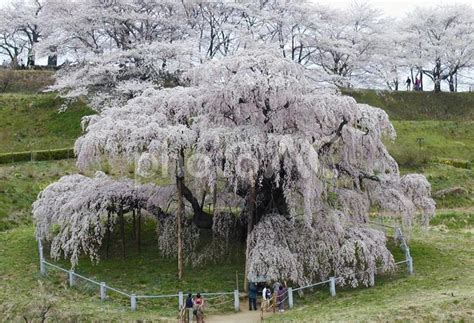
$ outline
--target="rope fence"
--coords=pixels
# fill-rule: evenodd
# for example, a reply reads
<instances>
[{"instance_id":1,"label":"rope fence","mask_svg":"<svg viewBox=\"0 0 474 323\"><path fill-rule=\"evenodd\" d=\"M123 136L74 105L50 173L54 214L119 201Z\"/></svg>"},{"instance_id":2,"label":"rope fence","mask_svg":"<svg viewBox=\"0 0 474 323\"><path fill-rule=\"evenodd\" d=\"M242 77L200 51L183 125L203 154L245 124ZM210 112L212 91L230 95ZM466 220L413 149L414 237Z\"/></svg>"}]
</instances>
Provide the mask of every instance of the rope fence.
<instances>
[{"instance_id":1,"label":"rope fence","mask_svg":"<svg viewBox=\"0 0 474 323\"><path fill-rule=\"evenodd\" d=\"M137 295L134 293L130 294L119 289L110 286L103 282L99 282L70 270L61 267L45 260L43 252L43 247L41 241L38 241L39 254L40 260L40 271L42 275L47 275L47 266L53 269L67 274L70 288L77 285L77 279L81 279L99 287L99 295L101 300L104 301L108 298L107 291L114 292L124 297L129 299L131 311L135 311L139 300L154 299L177 298L178 302L178 309L182 309L184 305L184 295L182 291L180 291L176 294L150 295ZM214 305L217 306L234 302L234 310L239 311L240 307L239 290L235 290L231 292L209 292L201 293L202 296L213 296L205 300L208 302L219 299L223 301ZM224 300L224 298L231 296L230 300Z\"/></svg>"},{"instance_id":2,"label":"rope fence","mask_svg":"<svg viewBox=\"0 0 474 323\"><path fill-rule=\"evenodd\" d=\"M183 291L180 291L176 294L152 295L142 295L130 294L118 289L109 286L104 282L99 282L74 272L74 270L68 270L49 262L44 259L42 242L39 239L38 243L40 260L40 270L41 274L46 275L46 266L68 274L69 286L72 287L76 284L77 277L83 280L99 287L99 294L102 301L107 300L107 291L111 291L129 299L131 311L135 311L139 300L173 298L178 298L178 308L180 318L184 312L187 316L189 314L185 307ZM293 293L296 292L302 293L303 290L328 284L329 288L329 292L332 297L336 297L336 282L342 280L344 277L329 277L329 279L304 286L300 286L295 288L288 287L283 295L287 295L282 299L278 300L274 292L273 304L269 303L265 306L266 310L278 307L283 303L287 302L290 309L294 307ZM237 289L231 292L205 292L200 295L210 297L205 299L208 305L214 300L218 300L222 301L212 305L216 307L234 302L234 311L240 311L240 297L239 290ZM400 246L404 253L405 259L394 263L397 267L406 263L408 274L413 274L413 259L411 256L410 251L400 228L379 223L371 222L371 224L382 226L382 227L394 229L397 236L400 241ZM375 272L362 271L358 273L364 273L372 275L371 281L375 282ZM262 306L262 318L264 308ZM231 299L227 299L230 295Z\"/></svg>"}]
</instances>

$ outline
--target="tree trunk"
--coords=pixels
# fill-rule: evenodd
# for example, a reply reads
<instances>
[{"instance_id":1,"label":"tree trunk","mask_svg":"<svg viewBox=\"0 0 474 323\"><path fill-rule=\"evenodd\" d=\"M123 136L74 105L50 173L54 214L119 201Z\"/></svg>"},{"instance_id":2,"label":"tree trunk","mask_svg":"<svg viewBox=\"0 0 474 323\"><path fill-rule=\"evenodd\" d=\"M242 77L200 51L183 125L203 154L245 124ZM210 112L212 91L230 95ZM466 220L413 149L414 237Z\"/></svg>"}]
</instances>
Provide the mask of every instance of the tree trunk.
<instances>
[{"instance_id":1,"label":"tree trunk","mask_svg":"<svg viewBox=\"0 0 474 323\"><path fill-rule=\"evenodd\" d=\"M27 62L27 67L34 67L35 65L35 54L33 49L31 49L28 51Z\"/></svg>"},{"instance_id":2,"label":"tree trunk","mask_svg":"<svg viewBox=\"0 0 474 323\"><path fill-rule=\"evenodd\" d=\"M111 219L111 211L108 211L107 221L106 236L106 257L108 260L109 256L110 245L111 235L110 221Z\"/></svg>"},{"instance_id":3,"label":"tree trunk","mask_svg":"<svg viewBox=\"0 0 474 323\"><path fill-rule=\"evenodd\" d=\"M434 92L437 93L441 92L441 82L439 78L437 76L434 81Z\"/></svg>"},{"instance_id":4,"label":"tree trunk","mask_svg":"<svg viewBox=\"0 0 474 323\"><path fill-rule=\"evenodd\" d=\"M122 257L124 260L126 255L125 248L125 222L122 204L119 209L119 214L121 225L121 241L122 253Z\"/></svg>"},{"instance_id":5,"label":"tree trunk","mask_svg":"<svg viewBox=\"0 0 474 323\"><path fill-rule=\"evenodd\" d=\"M48 67L53 67L51 68L57 67L57 55L49 55L48 57L48 61L47 63Z\"/></svg>"},{"instance_id":6,"label":"tree trunk","mask_svg":"<svg viewBox=\"0 0 474 323\"><path fill-rule=\"evenodd\" d=\"M142 221L141 210L139 207L137 211L138 218L138 222L136 235L137 239L137 245L138 253L141 254L141 223Z\"/></svg>"},{"instance_id":7,"label":"tree trunk","mask_svg":"<svg viewBox=\"0 0 474 323\"><path fill-rule=\"evenodd\" d=\"M423 91L423 72L420 68L419 72L420 76L419 82L420 80L419 87L419 91Z\"/></svg>"},{"instance_id":8,"label":"tree trunk","mask_svg":"<svg viewBox=\"0 0 474 323\"><path fill-rule=\"evenodd\" d=\"M249 240L250 234L253 229L254 225L256 209L256 184L255 182L251 184L249 190L248 205L247 228L247 235L246 258L245 264L244 285L244 290L247 291L248 283L248 270L249 265L248 261L249 253L248 255L249 249Z\"/></svg>"},{"instance_id":9,"label":"tree trunk","mask_svg":"<svg viewBox=\"0 0 474 323\"><path fill-rule=\"evenodd\" d=\"M455 90L454 82L454 78L452 74L449 74L448 81L449 86L449 90L450 92L454 92Z\"/></svg>"},{"instance_id":10,"label":"tree trunk","mask_svg":"<svg viewBox=\"0 0 474 323\"><path fill-rule=\"evenodd\" d=\"M215 184L214 183L213 194L213 216L215 216L216 212L217 196L217 180Z\"/></svg>"},{"instance_id":11,"label":"tree trunk","mask_svg":"<svg viewBox=\"0 0 474 323\"><path fill-rule=\"evenodd\" d=\"M178 278L180 281L183 277L183 249L182 226L182 221L184 217L184 207L185 209L183 192L184 188L184 152L181 150L178 157L178 163L176 173L176 181L178 192L178 198L177 223L177 235L178 265Z\"/></svg>"},{"instance_id":12,"label":"tree trunk","mask_svg":"<svg viewBox=\"0 0 474 323\"><path fill-rule=\"evenodd\" d=\"M455 92L459 91L457 90L458 86L458 80L457 73L456 71L455 78Z\"/></svg>"},{"instance_id":13,"label":"tree trunk","mask_svg":"<svg viewBox=\"0 0 474 323\"><path fill-rule=\"evenodd\" d=\"M132 239L135 240L136 238L136 211L134 208L132 211Z\"/></svg>"}]
</instances>

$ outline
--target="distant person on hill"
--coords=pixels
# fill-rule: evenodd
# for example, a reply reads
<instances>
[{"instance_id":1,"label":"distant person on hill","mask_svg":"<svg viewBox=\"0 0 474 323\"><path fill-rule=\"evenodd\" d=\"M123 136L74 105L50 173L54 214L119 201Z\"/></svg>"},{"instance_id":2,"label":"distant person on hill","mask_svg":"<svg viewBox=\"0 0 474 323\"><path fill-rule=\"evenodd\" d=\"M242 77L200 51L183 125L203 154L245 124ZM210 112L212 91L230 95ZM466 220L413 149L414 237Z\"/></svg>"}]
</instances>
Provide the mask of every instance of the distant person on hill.
<instances>
[{"instance_id":1,"label":"distant person on hill","mask_svg":"<svg viewBox=\"0 0 474 323\"><path fill-rule=\"evenodd\" d=\"M411 89L411 81L410 77L407 77L407 79L405 83L406 83L407 91L410 91Z\"/></svg>"},{"instance_id":2,"label":"distant person on hill","mask_svg":"<svg viewBox=\"0 0 474 323\"><path fill-rule=\"evenodd\" d=\"M250 281L248 290L249 306L249 311L256 310L257 310L257 306L256 302L257 296L257 287L255 283L251 282Z\"/></svg>"},{"instance_id":3,"label":"distant person on hill","mask_svg":"<svg viewBox=\"0 0 474 323\"><path fill-rule=\"evenodd\" d=\"M415 80L414 89L416 91L418 91L420 88L420 79L419 81L418 76Z\"/></svg>"},{"instance_id":4,"label":"distant person on hill","mask_svg":"<svg viewBox=\"0 0 474 323\"><path fill-rule=\"evenodd\" d=\"M193 313L196 317L198 323L203 323L204 321L204 313L203 309L204 305L204 301L200 294L201 293L197 293L195 300L194 298L193 307Z\"/></svg>"}]
</instances>

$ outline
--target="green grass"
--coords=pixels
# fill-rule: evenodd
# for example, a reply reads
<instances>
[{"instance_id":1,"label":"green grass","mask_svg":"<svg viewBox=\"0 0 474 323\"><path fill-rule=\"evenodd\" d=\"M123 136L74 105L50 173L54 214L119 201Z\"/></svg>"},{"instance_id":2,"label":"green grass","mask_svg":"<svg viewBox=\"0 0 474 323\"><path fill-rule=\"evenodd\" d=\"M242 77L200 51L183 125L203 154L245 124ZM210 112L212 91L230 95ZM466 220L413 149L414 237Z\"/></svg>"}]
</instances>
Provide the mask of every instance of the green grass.
<instances>
[{"instance_id":1,"label":"green grass","mask_svg":"<svg viewBox=\"0 0 474 323\"><path fill-rule=\"evenodd\" d=\"M21 224L31 223L31 205L36 199L39 192L52 182L58 180L61 176L77 172L74 160L62 160L64 161L42 162L34 162L7 164L0 165L0 231L12 228Z\"/></svg>"},{"instance_id":2,"label":"green grass","mask_svg":"<svg viewBox=\"0 0 474 323\"><path fill-rule=\"evenodd\" d=\"M342 93L353 97L360 103L364 103L384 109L388 114L392 120L413 120L417 121L426 120L436 120L453 121L474 120L474 93L448 93L444 92L440 93L428 92L408 92L402 91L398 92L371 90L360 90L344 89Z\"/></svg>"},{"instance_id":3,"label":"green grass","mask_svg":"<svg viewBox=\"0 0 474 323\"><path fill-rule=\"evenodd\" d=\"M67 286L66 275L48 267L48 275L42 278L38 273L37 245L34 236L34 229L28 226L0 233L0 275L5 283L0 292L0 312L9 313L9 318L13 318L25 311L30 311L44 293L53 300L55 319L88 318L114 320L165 317L171 318L177 314L177 298L158 300L138 300L139 313L129 312L130 300L108 290L109 299L103 305L99 300L98 286L84 283L77 279L78 285L71 289ZM185 268L185 275L183 281L178 281L176 273L176 260L160 257L156 245L156 236L152 223L146 226L141 255L137 251L127 229L127 238L126 260L121 260L119 245L113 246L110 258L102 260L98 265L92 265L87 257L81 260L76 272L99 281L105 281L110 286L138 295L175 294L179 291L188 292L225 292L234 291L236 284L236 271L243 271L243 252L216 266L208 266L200 268ZM208 303L212 304L207 313L233 312L233 295L217 299L208 298ZM61 260L58 264L65 268L71 267L68 262ZM46 287L44 292L38 283L38 279Z\"/></svg>"},{"instance_id":4,"label":"green grass","mask_svg":"<svg viewBox=\"0 0 474 323\"><path fill-rule=\"evenodd\" d=\"M59 109L63 103L63 99L57 98L55 94L39 94L35 95L25 94L2 94L0 98L0 153L61 148L68 148L73 146L75 140L81 133L80 121L83 116L94 113L82 102L73 103L70 108L63 112L59 112Z\"/></svg>"},{"instance_id":5,"label":"green grass","mask_svg":"<svg viewBox=\"0 0 474 323\"><path fill-rule=\"evenodd\" d=\"M327 289L319 290L307 294L304 299L295 298L296 309L270 318L270 321L292 321L296 322L313 320L320 321L451 321L468 321L472 319L474 312L474 259L471 247L474 242L473 233L462 231L439 232L435 227L428 231L415 230L410 248L414 261L415 274L409 277L403 273L404 269L393 277L376 277L376 283L374 287L339 291L336 298L330 298Z\"/></svg>"},{"instance_id":6,"label":"green grass","mask_svg":"<svg viewBox=\"0 0 474 323\"><path fill-rule=\"evenodd\" d=\"M397 133L397 140L392 144L388 145L390 153L403 165L412 166L418 162L423 162L422 157L426 159L457 160L469 162L474 162L474 121L437 121L392 121ZM418 158L405 158L414 155L422 156Z\"/></svg>"},{"instance_id":7,"label":"green grass","mask_svg":"<svg viewBox=\"0 0 474 323\"><path fill-rule=\"evenodd\" d=\"M461 215L461 220L453 228L445 224L453 221L451 215L441 215L439 222L428 230L414 229L410 246L414 261L415 275L407 276L404 267L391 276L376 276L376 286L369 288L345 289L338 288L336 298L330 298L327 287L306 292L303 299L295 295L295 310L268 318L272 321L299 321L316 320L321 321L334 320L338 321L407 320L468 320L474 314L474 258L470 247L474 242L474 236L472 232L472 215ZM49 275L43 278L38 274L37 246L33 234L33 228L23 226L0 234L0 274L4 283L0 292L0 310L8 320L18 319L18 315L25 313L35 316L40 308L40 304L46 300L53 307L50 313L52 321L65 320L130 320L166 318L171 320L176 314L176 300L138 302L138 312L129 312L129 301L109 291L110 300L100 303L97 287L81 284L71 289L67 285L66 275L49 269ZM235 270L242 271L243 263L237 259L220 265L194 269L186 268L184 282L176 280L176 265L174 259L162 259L156 251L151 227L147 226L149 231L140 257L135 250L129 239L127 243L127 261L123 261L118 257L119 251L116 245L111 259L105 259L95 266L83 259L76 271L130 292L145 293L174 293L178 291L233 290L235 285ZM232 311L232 302L228 306L209 308L208 313ZM398 247L393 247L397 257L401 257ZM60 262L63 266L67 266L67 262Z\"/></svg>"},{"instance_id":8,"label":"green grass","mask_svg":"<svg viewBox=\"0 0 474 323\"><path fill-rule=\"evenodd\" d=\"M469 229L474 227L474 213L468 212L441 212L443 213L438 213L436 217L431 221L431 225L438 226L444 226L450 230L456 230L465 228Z\"/></svg>"}]
</instances>

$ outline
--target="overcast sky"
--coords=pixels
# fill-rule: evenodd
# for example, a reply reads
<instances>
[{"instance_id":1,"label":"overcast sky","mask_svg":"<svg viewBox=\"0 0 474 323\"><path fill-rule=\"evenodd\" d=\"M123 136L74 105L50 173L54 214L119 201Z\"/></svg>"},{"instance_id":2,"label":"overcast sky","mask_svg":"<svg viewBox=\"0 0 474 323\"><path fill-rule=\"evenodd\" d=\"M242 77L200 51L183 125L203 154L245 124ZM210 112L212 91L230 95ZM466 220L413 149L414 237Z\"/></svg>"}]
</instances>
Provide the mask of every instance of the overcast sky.
<instances>
[{"instance_id":1,"label":"overcast sky","mask_svg":"<svg viewBox=\"0 0 474 323\"><path fill-rule=\"evenodd\" d=\"M407 11L409 11L418 6L422 7L425 6L431 7L432 6L450 4L471 4L472 1L466 0L371 0L367 1L375 7L383 11L387 15L397 17L403 17ZM347 7L353 0L310 0L316 3L321 3L335 7L342 8Z\"/></svg>"},{"instance_id":2,"label":"overcast sky","mask_svg":"<svg viewBox=\"0 0 474 323\"><path fill-rule=\"evenodd\" d=\"M399 17L404 16L406 11L410 10L416 6L431 6L439 4L451 4L455 3L464 4L469 4L473 1L465 0L369 0L368 2L372 4L376 7L380 9L387 15ZM347 7L353 0L308 0L313 2L317 2L341 8L342 7ZM13 0L0 0L0 5L7 4Z\"/></svg>"}]
</instances>

